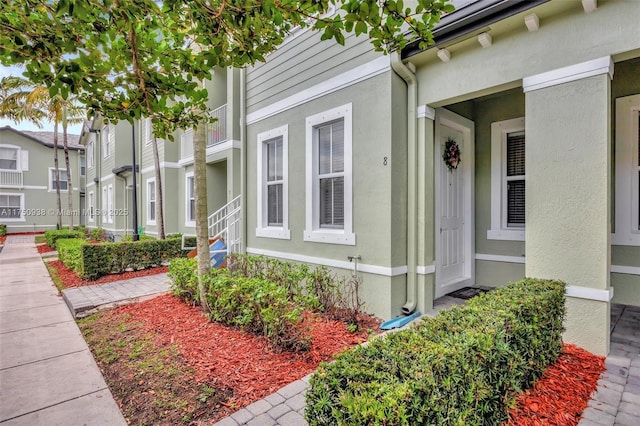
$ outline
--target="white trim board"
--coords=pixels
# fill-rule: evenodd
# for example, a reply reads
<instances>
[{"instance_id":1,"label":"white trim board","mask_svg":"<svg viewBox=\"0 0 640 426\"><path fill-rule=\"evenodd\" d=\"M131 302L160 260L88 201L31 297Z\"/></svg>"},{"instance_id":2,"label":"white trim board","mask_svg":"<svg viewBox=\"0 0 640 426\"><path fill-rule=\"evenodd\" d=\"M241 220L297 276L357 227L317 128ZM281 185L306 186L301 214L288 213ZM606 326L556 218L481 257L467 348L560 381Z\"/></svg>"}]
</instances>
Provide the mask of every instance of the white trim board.
<instances>
[{"instance_id":1,"label":"white trim board","mask_svg":"<svg viewBox=\"0 0 640 426\"><path fill-rule=\"evenodd\" d=\"M237 140L229 140L222 143L214 145L207 147L206 154L207 156L215 154L224 151L228 149L241 149L242 145L241 141Z\"/></svg>"},{"instance_id":2,"label":"white trim board","mask_svg":"<svg viewBox=\"0 0 640 426\"><path fill-rule=\"evenodd\" d=\"M523 78L523 92L527 92L565 83L578 80L597 75L604 74L609 74L610 78L613 78L614 67L612 58L609 56L599 58L546 72L532 76Z\"/></svg>"},{"instance_id":3,"label":"white trim board","mask_svg":"<svg viewBox=\"0 0 640 426\"><path fill-rule=\"evenodd\" d=\"M435 109L426 105L421 105L417 107L417 118L426 118L431 120L435 120Z\"/></svg>"},{"instance_id":4,"label":"white trim board","mask_svg":"<svg viewBox=\"0 0 640 426\"><path fill-rule=\"evenodd\" d=\"M317 257L298 254L275 251L249 247L245 250L250 254L261 255L300 262L308 263L349 270L353 270L354 266L353 262L331 259ZM372 274L392 277L405 274L407 273L407 266L387 267L358 263L357 268L358 272L370 273Z\"/></svg>"},{"instance_id":5,"label":"white trim board","mask_svg":"<svg viewBox=\"0 0 640 426\"><path fill-rule=\"evenodd\" d=\"M597 301L608 302L612 300L614 293L613 286L608 289L597 289L585 287L577 286L566 286L566 296L569 297L584 299Z\"/></svg>"},{"instance_id":6,"label":"white trim board","mask_svg":"<svg viewBox=\"0 0 640 426\"><path fill-rule=\"evenodd\" d=\"M487 261L514 263L525 264L527 259L523 256L510 256L502 255L486 254L476 253L475 258L476 260Z\"/></svg>"},{"instance_id":7,"label":"white trim board","mask_svg":"<svg viewBox=\"0 0 640 426\"><path fill-rule=\"evenodd\" d=\"M416 268L416 273L419 275L427 275L434 274L436 269L435 264L431 264L431 265L422 266L418 265Z\"/></svg>"},{"instance_id":8,"label":"white trim board","mask_svg":"<svg viewBox=\"0 0 640 426\"><path fill-rule=\"evenodd\" d=\"M182 165L178 163L172 162L161 162L160 164L160 168L163 169L163 168L170 169L177 169L182 168ZM148 166L141 170L139 174L145 174L155 170L155 166Z\"/></svg>"},{"instance_id":9,"label":"white trim board","mask_svg":"<svg viewBox=\"0 0 640 426\"><path fill-rule=\"evenodd\" d=\"M616 273L634 275L640 275L640 267L632 266L615 265L611 265L610 273Z\"/></svg>"},{"instance_id":10,"label":"white trim board","mask_svg":"<svg viewBox=\"0 0 640 426\"><path fill-rule=\"evenodd\" d=\"M354 68L346 72L329 79L276 102L246 115L246 125L250 125L295 107L310 101L381 74L390 70L390 56L382 56L374 60Z\"/></svg>"}]
</instances>

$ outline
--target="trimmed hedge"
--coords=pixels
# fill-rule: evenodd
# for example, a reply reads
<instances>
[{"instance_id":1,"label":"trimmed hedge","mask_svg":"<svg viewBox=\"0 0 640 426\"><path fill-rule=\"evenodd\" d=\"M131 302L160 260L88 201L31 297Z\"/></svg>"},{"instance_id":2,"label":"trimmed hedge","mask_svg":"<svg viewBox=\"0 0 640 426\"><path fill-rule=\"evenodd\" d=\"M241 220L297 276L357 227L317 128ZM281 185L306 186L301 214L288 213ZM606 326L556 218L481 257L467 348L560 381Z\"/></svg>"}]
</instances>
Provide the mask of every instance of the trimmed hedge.
<instances>
[{"instance_id":1,"label":"trimmed hedge","mask_svg":"<svg viewBox=\"0 0 640 426\"><path fill-rule=\"evenodd\" d=\"M72 244L59 242L64 248L64 254L60 254L60 260L64 262L67 267L72 268L80 277L92 280L111 273L120 273L130 269L137 270L154 266L158 266L170 260L184 255L179 240L155 240L128 242L89 244L83 240L78 240L82 243Z\"/></svg>"},{"instance_id":2,"label":"trimmed hedge","mask_svg":"<svg viewBox=\"0 0 640 426\"><path fill-rule=\"evenodd\" d=\"M70 238L66 239L60 239L56 242L57 246L59 260L63 262L67 267L77 272L82 269L83 260L82 253L82 246L86 245L88 244L86 240L77 238Z\"/></svg>"},{"instance_id":3,"label":"trimmed hedge","mask_svg":"<svg viewBox=\"0 0 640 426\"><path fill-rule=\"evenodd\" d=\"M442 311L436 318L428 318L414 327L373 340L369 345L357 347L338 356L335 362L322 364L310 380L311 386L306 395L307 406L305 416L310 425L342 425L346 424L389 425L443 424L456 425L489 425L500 424L507 419L508 409L519 391L532 385L542 374L547 366L555 361L561 352L563 324L565 312L565 285L560 281L525 279L489 293L475 297L465 306Z\"/></svg>"},{"instance_id":4,"label":"trimmed hedge","mask_svg":"<svg viewBox=\"0 0 640 426\"><path fill-rule=\"evenodd\" d=\"M6 235L7 231L7 225L5 224L0 224L0 236L2 236Z\"/></svg>"},{"instance_id":5,"label":"trimmed hedge","mask_svg":"<svg viewBox=\"0 0 640 426\"><path fill-rule=\"evenodd\" d=\"M84 238L84 233L81 231L71 231L67 229L62 229L60 230L49 230L45 231L45 236L46 244L51 247L57 249L56 243L58 239L63 239Z\"/></svg>"}]
</instances>

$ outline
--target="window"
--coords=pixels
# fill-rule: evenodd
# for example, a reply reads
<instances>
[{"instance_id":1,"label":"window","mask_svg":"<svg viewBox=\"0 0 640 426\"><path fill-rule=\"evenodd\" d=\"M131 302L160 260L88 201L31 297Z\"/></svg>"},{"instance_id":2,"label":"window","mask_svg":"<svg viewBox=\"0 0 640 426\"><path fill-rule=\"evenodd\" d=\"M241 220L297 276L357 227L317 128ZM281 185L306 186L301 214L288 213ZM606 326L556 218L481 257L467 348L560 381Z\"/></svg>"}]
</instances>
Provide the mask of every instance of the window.
<instances>
[{"instance_id":1,"label":"window","mask_svg":"<svg viewBox=\"0 0 640 426\"><path fill-rule=\"evenodd\" d=\"M85 157L84 155L80 155L79 157L80 171L80 176L85 176L86 172L85 161Z\"/></svg>"},{"instance_id":2,"label":"window","mask_svg":"<svg viewBox=\"0 0 640 426\"><path fill-rule=\"evenodd\" d=\"M58 169L59 174L60 190L62 191L66 191L69 189L69 185L67 171L64 169ZM56 173L55 168L49 168L49 191L56 191Z\"/></svg>"},{"instance_id":3,"label":"window","mask_svg":"<svg viewBox=\"0 0 640 426\"><path fill-rule=\"evenodd\" d=\"M142 133L143 131L142 137L145 144L145 145L149 145L152 142L153 138L152 126L152 122L150 118L147 118L142 120Z\"/></svg>"},{"instance_id":4,"label":"window","mask_svg":"<svg viewBox=\"0 0 640 426\"><path fill-rule=\"evenodd\" d=\"M107 222L107 208L108 210L107 203L107 188L106 186L102 188L102 198L101 202L102 208L102 224L108 223Z\"/></svg>"},{"instance_id":5,"label":"window","mask_svg":"<svg viewBox=\"0 0 640 426\"><path fill-rule=\"evenodd\" d=\"M154 225L156 224L156 191L155 178L147 180L147 224Z\"/></svg>"},{"instance_id":6,"label":"window","mask_svg":"<svg viewBox=\"0 0 640 426\"><path fill-rule=\"evenodd\" d=\"M191 227L195 227L195 184L193 171L186 174L186 185L185 196L186 200L185 209L185 225Z\"/></svg>"},{"instance_id":7,"label":"window","mask_svg":"<svg viewBox=\"0 0 640 426\"><path fill-rule=\"evenodd\" d=\"M612 236L612 244L621 245L640 246L640 94L616 99L615 176L615 232Z\"/></svg>"},{"instance_id":8,"label":"window","mask_svg":"<svg viewBox=\"0 0 640 426\"><path fill-rule=\"evenodd\" d=\"M18 161L19 149L5 146L0 146L0 169L9 170L13 170L18 171Z\"/></svg>"},{"instance_id":9,"label":"window","mask_svg":"<svg viewBox=\"0 0 640 426\"><path fill-rule=\"evenodd\" d=\"M113 185L108 185L107 190L107 222L109 223L113 223L114 212L113 209Z\"/></svg>"},{"instance_id":10,"label":"window","mask_svg":"<svg viewBox=\"0 0 640 426\"><path fill-rule=\"evenodd\" d=\"M24 221L25 219L23 213L24 209L23 194L0 193L0 222L11 222Z\"/></svg>"},{"instance_id":11,"label":"window","mask_svg":"<svg viewBox=\"0 0 640 426\"><path fill-rule=\"evenodd\" d=\"M355 245L356 236L352 232L352 106L349 104L306 118L306 209L306 229L304 235L305 241L311 241Z\"/></svg>"},{"instance_id":12,"label":"window","mask_svg":"<svg viewBox=\"0 0 640 426\"><path fill-rule=\"evenodd\" d=\"M89 169L92 169L94 166L94 142L93 135L90 135L90 139L87 145L86 150L86 162Z\"/></svg>"},{"instance_id":13,"label":"window","mask_svg":"<svg viewBox=\"0 0 640 426\"><path fill-rule=\"evenodd\" d=\"M525 215L525 134L524 130L525 126L524 118L515 119L492 123L491 131L491 228L487 232L487 239L524 241Z\"/></svg>"},{"instance_id":14,"label":"window","mask_svg":"<svg viewBox=\"0 0 640 426\"><path fill-rule=\"evenodd\" d=\"M272 238L290 239L290 233L288 219L288 127L287 125L259 134L257 138L258 158L258 219L256 231L256 236Z\"/></svg>"},{"instance_id":15,"label":"window","mask_svg":"<svg viewBox=\"0 0 640 426\"><path fill-rule=\"evenodd\" d=\"M94 222L95 216L95 206L94 193L89 191L88 195L89 213L89 220L90 222Z\"/></svg>"},{"instance_id":16,"label":"window","mask_svg":"<svg viewBox=\"0 0 640 426\"><path fill-rule=\"evenodd\" d=\"M107 124L103 129L101 135L102 135L103 153L104 158L110 157L112 149L115 142L115 126L111 124Z\"/></svg>"}]
</instances>

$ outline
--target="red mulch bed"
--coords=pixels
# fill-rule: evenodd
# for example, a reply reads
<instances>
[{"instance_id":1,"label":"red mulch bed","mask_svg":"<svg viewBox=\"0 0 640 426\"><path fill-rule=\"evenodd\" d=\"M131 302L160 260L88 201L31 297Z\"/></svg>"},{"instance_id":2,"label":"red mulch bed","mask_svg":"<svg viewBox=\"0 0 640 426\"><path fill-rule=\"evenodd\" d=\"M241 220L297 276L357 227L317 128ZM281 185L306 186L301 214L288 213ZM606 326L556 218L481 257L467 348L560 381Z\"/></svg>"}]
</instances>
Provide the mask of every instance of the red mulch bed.
<instances>
[{"instance_id":1,"label":"red mulch bed","mask_svg":"<svg viewBox=\"0 0 640 426\"><path fill-rule=\"evenodd\" d=\"M538 426L542 425L559 426L573 426L578 424L583 411L587 406L591 394L596 388L600 374L605 370L604 357L594 355L579 347L569 344L564 344L563 352L556 362L548 368L532 389L525 391L518 396L516 407L510 411L510 421L504 425L511 426Z\"/></svg>"},{"instance_id":2,"label":"red mulch bed","mask_svg":"<svg viewBox=\"0 0 640 426\"><path fill-rule=\"evenodd\" d=\"M37 251L41 254L44 253L55 251L56 249L49 246L45 243L46 244L41 244L36 246Z\"/></svg>"},{"instance_id":3,"label":"red mulch bed","mask_svg":"<svg viewBox=\"0 0 640 426\"><path fill-rule=\"evenodd\" d=\"M48 264L56 269L62 281L65 288L77 287L91 285L103 284L116 281L164 273L168 272L168 266L163 266L148 268L142 270L126 272L118 274L112 274L104 276L92 281L82 279L72 270L68 268L59 260L48 262Z\"/></svg>"},{"instance_id":4,"label":"red mulch bed","mask_svg":"<svg viewBox=\"0 0 640 426\"><path fill-rule=\"evenodd\" d=\"M6 239L6 235L2 236L0 236L0 244L4 244L4 243Z\"/></svg>"},{"instance_id":5,"label":"red mulch bed","mask_svg":"<svg viewBox=\"0 0 640 426\"><path fill-rule=\"evenodd\" d=\"M201 383L210 383L221 389L232 389L233 395L225 404L225 408L220 413L220 419L251 403L267 396L284 386L314 371L321 361L330 360L336 354L367 339L368 335L366 331L355 333L349 332L345 323L310 316L306 319L312 338L312 345L309 351L296 353L289 352L277 353L271 350L266 340L254 335L210 321L203 316L199 308L188 305L173 295L162 295L146 302L122 307L110 312L114 314L123 313L130 315L130 321L139 321L148 332L154 333L158 345L167 346L176 343L182 356L194 370L195 379Z\"/></svg>"}]
</instances>

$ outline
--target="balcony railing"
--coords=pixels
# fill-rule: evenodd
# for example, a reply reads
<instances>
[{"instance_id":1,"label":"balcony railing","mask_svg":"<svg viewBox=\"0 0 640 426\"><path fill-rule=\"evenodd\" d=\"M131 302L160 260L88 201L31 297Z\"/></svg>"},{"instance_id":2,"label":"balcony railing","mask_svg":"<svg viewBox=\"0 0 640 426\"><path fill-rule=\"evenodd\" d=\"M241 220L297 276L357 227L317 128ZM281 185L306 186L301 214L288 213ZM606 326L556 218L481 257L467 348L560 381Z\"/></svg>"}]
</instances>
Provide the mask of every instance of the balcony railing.
<instances>
[{"instance_id":1,"label":"balcony railing","mask_svg":"<svg viewBox=\"0 0 640 426\"><path fill-rule=\"evenodd\" d=\"M193 156L193 138L194 134L192 130L185 132L181 137L181 159L186 159Z\"/></svg>"},{"instance_id":2,"label":"balcony railing","mask_svg":"<svg viewBox=\"0 0 640 426\"><path fill-rule=\"evenodd\" d=\"M218 118L216 122L209 124L207 134L207 148L225 142L227 139L226 118L227 116L227 105L225 104L213 111L212 115Z\"/></svg>"},{"instance_id":3,"label":"balcony railing","mask_svg":"<svg viewBox=\"0 0 640 426\"><path fill-rule=\"evenodd\" d=\"M4 170L0 170L0 186L12 186L19 187L23 186L23 171Z\"/></svg>"}]
</instances>

